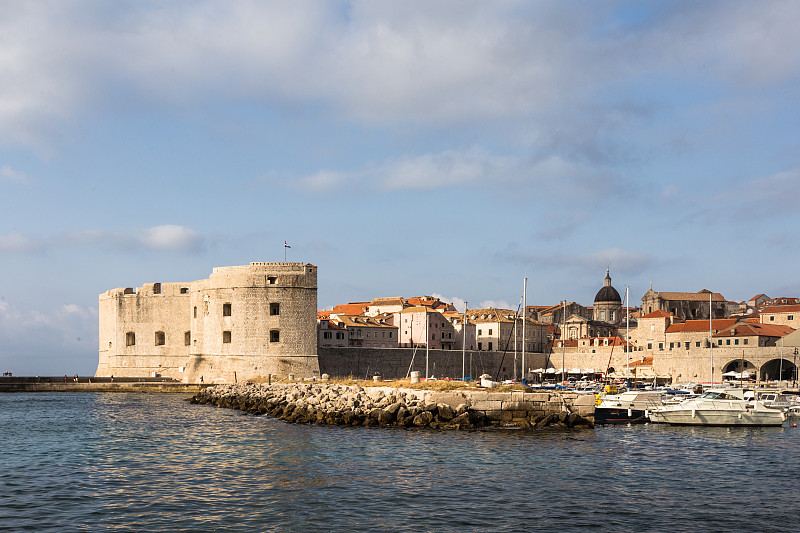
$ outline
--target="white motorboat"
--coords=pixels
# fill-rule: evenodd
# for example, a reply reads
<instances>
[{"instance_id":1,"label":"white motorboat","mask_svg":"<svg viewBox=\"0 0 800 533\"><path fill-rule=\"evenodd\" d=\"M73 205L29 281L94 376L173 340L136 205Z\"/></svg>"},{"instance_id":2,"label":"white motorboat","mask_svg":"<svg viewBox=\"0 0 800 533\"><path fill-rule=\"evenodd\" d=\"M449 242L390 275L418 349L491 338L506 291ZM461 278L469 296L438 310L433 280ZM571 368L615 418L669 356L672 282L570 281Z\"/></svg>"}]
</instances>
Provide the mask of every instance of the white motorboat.
<instances>
[{"instance_id":1,"label":"white motorboat","mask_svg":"<svg viewBox=\"0 0 800 533\"><path fill-rule=\"evenodd\" d=\"M650 412L650 421L654 423L665 423L675 425L734 426L781 426L785 420L785 415L781 410L765 406L762 402L745 400L743 389L734 388L710 389L700 396L682 401L678 404L661 406Z\"/></svg>"},{"instance_id":2,"label":"white motorboat","mask_svg":"<svg viewBox=\"0 0 800 533\"><path fill-rule=\"evenodd\" d=\"M638 391L634 390L614 395L607 395L599 400L595 408L595 424L642 423L649 421L649 413L663 404L661 391Z\"/></svg>"}]
</instances>

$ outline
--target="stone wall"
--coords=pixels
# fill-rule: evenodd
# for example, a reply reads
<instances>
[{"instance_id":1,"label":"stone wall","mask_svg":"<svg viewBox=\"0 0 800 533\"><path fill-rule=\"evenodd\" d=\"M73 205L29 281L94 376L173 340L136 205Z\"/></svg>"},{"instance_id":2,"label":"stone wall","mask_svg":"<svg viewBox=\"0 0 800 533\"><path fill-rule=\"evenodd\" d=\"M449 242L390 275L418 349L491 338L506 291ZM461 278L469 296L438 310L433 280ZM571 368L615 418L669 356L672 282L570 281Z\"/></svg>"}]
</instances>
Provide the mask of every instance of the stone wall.
<instances>
[{"instance_id":1,"label":"stone wall","mask_svg":"<svg viewBox=\"0 0 800 533\"><path fill-rule=\"evenodd\" d=\"M318 348L318 356L321 374L328 374L332 377L353 377L363 379L379 372L384 379L405 378L409 371L420 371L420 376L425 377L426 353L425 348L417 348L415 354L412 348L371 349L367 348ZM475 351L466 350L466 375L476 378L485 373L495 377L500 368L500 379L510 379L514 373L514 353L506 353L504 357L502 352ZM428 367L430 376L438 378L462 378L462 350L429 350ZM530 369L541 368L545 363L545 355L540 353L526 353L526 366ZM521 353L517 354L517 374L521 378Z\"/></svg>"},{"instance_id":2,"label":"stone wall","mask_svg":"<svg viewBox=\"0 0 800 533\"><path fill-rule=\"evenodd\" d=\"M118 288L99 295L99 361L96 376L165 376L185 382L231 382L270 374L283 375L292 373L302 378L319 374L316 359L317 274L315 265L296 263L255 263L248 265L215 268L209 278L188 283L149 283L137 288Z\"/></svg>"}]
</instances>

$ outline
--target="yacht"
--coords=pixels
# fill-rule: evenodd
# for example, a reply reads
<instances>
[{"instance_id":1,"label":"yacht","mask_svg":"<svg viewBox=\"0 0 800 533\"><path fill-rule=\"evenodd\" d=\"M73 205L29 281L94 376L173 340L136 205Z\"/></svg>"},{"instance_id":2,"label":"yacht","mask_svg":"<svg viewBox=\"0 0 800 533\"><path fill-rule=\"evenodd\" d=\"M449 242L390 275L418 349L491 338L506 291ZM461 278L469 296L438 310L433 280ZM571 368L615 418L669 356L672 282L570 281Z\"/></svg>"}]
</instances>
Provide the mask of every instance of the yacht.
<instances>
[{"instance_id":1,"label":"yacht","mask_svg":"<svg viewBox=\"0 0 800 533\"><path fill-rule=\"evenodd\" d=\"M658 391L634 390L616 394L608 394L600 399L595 408L595 424L634 423L643 423L649 421L649 412L663 405L662 393Z\"/></svg>"},{"instance_id":2,"label":"yacht","mask_svg":"<svg viewBox=\"0 0 800 533\"><path fill-rule=\"evenodd\" d=\"M675 425L736 426L781 426L785 420L785 415L781 410L765 406L761 401L744 399L745 390L738 388L727 388L725 389L709 389L699 397L687 399L677 404L665 405L654 409L650 414L650 421L656 423L665 423Z\"/></svg>"}]
</instances>

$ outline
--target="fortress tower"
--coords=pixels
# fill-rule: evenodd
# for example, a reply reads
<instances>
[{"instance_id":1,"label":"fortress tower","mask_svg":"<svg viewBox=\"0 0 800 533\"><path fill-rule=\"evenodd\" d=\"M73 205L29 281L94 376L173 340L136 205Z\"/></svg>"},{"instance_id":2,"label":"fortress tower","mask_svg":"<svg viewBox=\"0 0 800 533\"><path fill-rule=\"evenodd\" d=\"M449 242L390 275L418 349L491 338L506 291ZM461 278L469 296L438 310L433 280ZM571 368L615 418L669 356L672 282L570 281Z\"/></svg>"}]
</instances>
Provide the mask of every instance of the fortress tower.
<instances>
[{"instance_id":1,"label":"fortress tower","mask_svg":"<svg viewBox=\"0 0 800 533\"><path fill-rule=\"evenodd\" d=\"M319 373L316 349L317 272L315 265L292 262L253 262L249 265L214 268L209 278L188 283L149 283L137 288L120 288L109 290L99 296L99 362L96 375L139 377L158 375L191 382L233 382L269 374L283 376L290 373L306 378Z\"/></svg>"}]
</instances>

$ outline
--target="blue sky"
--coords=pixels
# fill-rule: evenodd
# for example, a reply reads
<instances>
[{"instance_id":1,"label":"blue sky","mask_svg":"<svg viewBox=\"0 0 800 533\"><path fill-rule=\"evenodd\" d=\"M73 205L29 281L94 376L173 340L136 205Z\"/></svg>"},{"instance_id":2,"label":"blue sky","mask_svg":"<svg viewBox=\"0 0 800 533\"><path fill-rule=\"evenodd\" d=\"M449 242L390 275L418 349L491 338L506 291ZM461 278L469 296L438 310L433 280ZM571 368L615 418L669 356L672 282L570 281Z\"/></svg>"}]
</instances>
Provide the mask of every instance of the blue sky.
<instances>
[{"instance_id":1,"label":"blue sky","mask_svg":"<svg viewBox=\"0 0 800 533\"><path fill-rule=\"evenodd\" d=\"M797 231L800 203L800 4L791 1L553 2L504 1L402 2L73 2L3 2L0 8L0 221L0 369L22 374L94 373L97 360L97 295L110 288L207 278L213 267L283 259L283 240L290 242L289 259L319 265L319 308L382 296L434 294L458 303L517 306L527 275L529 304L552 304L567 298L590 306L608 267L620 293L628 284L635 304L652 281L656 290L693 292L707 287L737 302L762 292L772 296L799 296Z\"/></svg>"}]
</instances>

